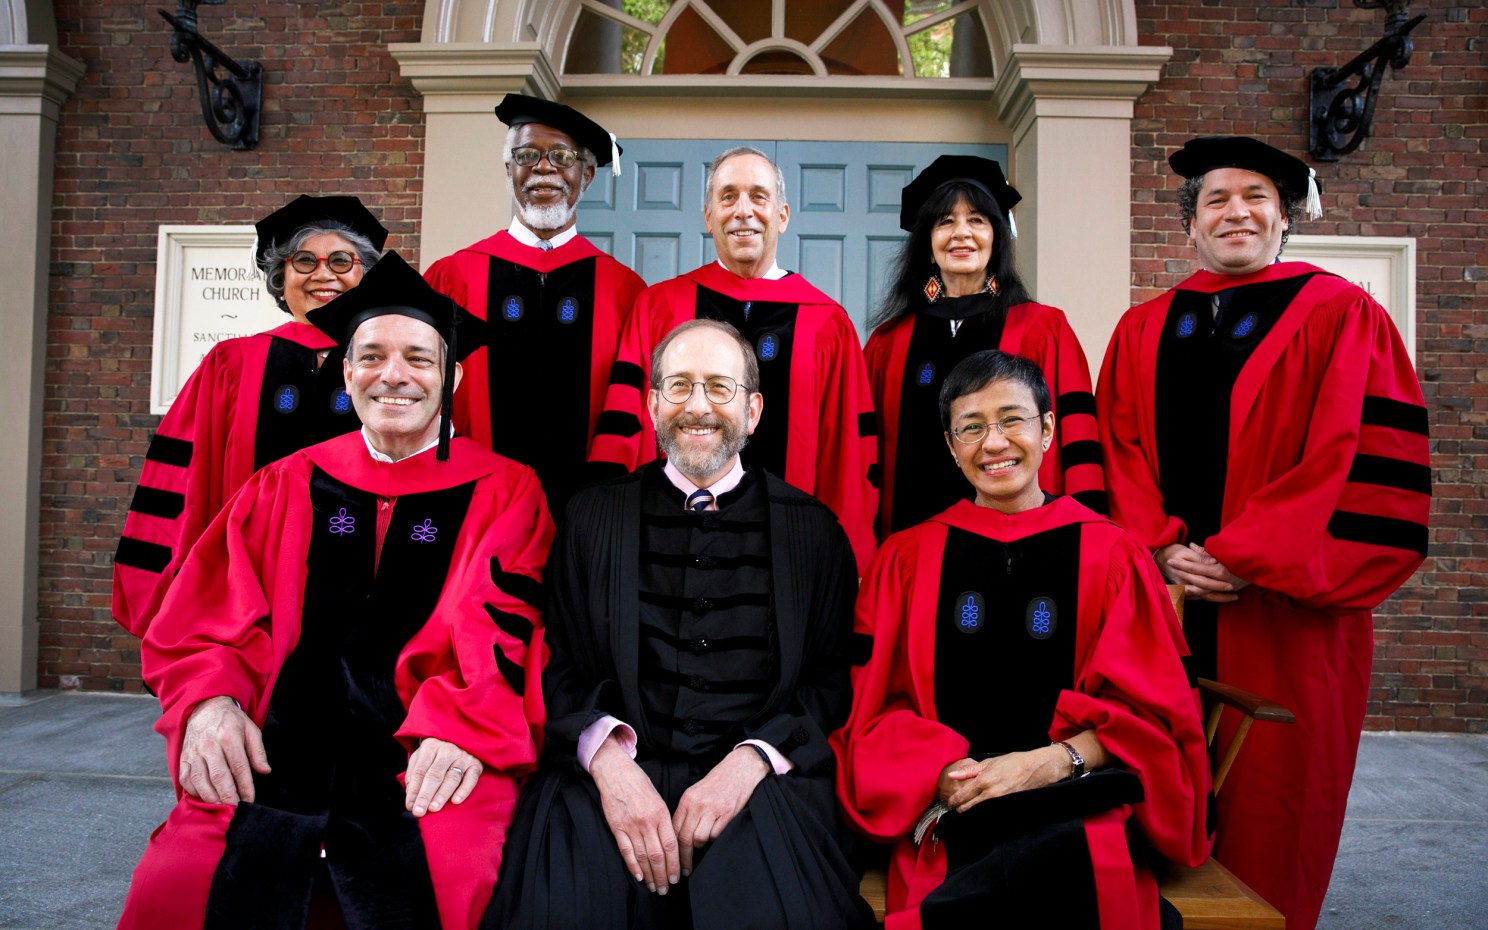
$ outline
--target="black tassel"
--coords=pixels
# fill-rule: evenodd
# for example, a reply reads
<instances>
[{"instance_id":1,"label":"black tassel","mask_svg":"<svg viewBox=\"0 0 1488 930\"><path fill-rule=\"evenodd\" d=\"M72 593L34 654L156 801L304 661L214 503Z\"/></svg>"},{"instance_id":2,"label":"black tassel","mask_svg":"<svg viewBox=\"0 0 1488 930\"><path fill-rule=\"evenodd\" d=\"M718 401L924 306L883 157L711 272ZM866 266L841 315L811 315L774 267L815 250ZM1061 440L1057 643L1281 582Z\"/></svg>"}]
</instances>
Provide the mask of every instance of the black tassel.
<instances>
[{"instance_id":1,"label":"black tassel","mask_svg":"<svg viewBox=\"0 0 1488 930\"><path fill-rule=\"evenodd\" d=\"M451 323L445 360L440 413L439 441L436 453L436 460L440 462L448 461L450 445L453 433L452 426L453 398L456 361L458 357L458 346L457 337L460 321L460 310L451 298Z\"/></svg>"}]
</instances>

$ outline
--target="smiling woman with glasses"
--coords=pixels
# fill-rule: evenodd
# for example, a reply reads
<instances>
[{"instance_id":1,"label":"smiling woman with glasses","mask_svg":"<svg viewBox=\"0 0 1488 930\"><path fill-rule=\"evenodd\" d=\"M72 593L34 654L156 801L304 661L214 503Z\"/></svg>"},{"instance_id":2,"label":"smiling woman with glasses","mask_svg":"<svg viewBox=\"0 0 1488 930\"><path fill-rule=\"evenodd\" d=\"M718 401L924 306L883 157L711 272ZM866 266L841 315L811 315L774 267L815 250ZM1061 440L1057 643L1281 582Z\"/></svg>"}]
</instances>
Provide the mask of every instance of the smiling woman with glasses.
<instances>
[{"instance_id":1,"label":"smiling woman with glasses","mask_svg":"<svg viewBox=\"0 0 1488 930\"><path fill-rule=\"evenodd\" d=\"M339 358L327 358L334 343L307 321L308 314L357 286L365 270L376 264L388 232L355 196L300 197L256 223L255 258L269 292L293 319L265 333L223 339L212 346L173 402L152 441L115 559L112 609L115 619L138 637L144 634L179 563L211 519L257 468L302 448L357 428L360 424L345 392Z\"/></svg>"},{"instance_id":2,"label":"smiling woman with glasses","mask_svg":"<svg viewBox=\"0 0 1488 930\"><path fill-rule=\"evenodd\" d=\"M918 525L890 536L861 580L856 627L873 638L869 661L854 672L852 717L831 739L837 761L839 802L849 821L872 840L895 844L885 900L890 927L963 928L966 914L994 914L1008 926L1113 927L1158 930L1179 916L1161 902L1148 863L1152 848L1177 863L1193 866L1208 856L1209 769L1196 696L1181 658L1187 651L1163 581L1149 552L1120 528L1067 495L1045 494L1039 467L1056 434L1045 374L1029 359L987 349L971 355L948 372L938 399L943 437L929 452L951 455L974 494Z\"/></svg>"}]
</instances>

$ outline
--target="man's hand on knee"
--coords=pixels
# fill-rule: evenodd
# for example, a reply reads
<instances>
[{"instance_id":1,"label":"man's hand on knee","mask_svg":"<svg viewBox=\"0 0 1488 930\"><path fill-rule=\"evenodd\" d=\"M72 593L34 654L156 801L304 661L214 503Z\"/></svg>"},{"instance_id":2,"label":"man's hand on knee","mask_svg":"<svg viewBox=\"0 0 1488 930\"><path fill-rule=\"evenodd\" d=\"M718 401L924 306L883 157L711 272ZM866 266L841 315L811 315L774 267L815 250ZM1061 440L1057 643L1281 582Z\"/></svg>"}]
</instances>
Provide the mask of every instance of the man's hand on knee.
<instances>
[{"instance_id":1,"label":"man's hand on knee","mask_svg":"<svg viewBox=\"0 0 1488 930\"><path fill-rule=\"evenodd\" d=\"M734 749L705 776L685 791L673 818L673 826L680 845L681 868L684 875L691 873L694 850L714 841L727 825L746 805L759 782L773 771L750 746L741 746Z\"/></svg>"},{"instance_id":2,"label":"man's hand on knee","mask_svg":"<svg viewBox=\"0 0 1488 930\"><path fill-rule=\"evenodd\" d=\"M604 742L591 760L589 769L600 795L603 812L627 869L636 880L644 882L648 890L664 895L669 887L681 879L677 839L666 804L648 778L612 736Z\"/></svg>"},{"instance_id":3,"label":"man's hand on knee","mask_svg":"<svg viewBox=\"0 0 1488 930\"><path fill-rule=\"evenodd\" d=\"M252 772L267 774L270 770L260 730L230 697L218 696L199 703L192 711L187 721L178 768L178 781L186 794L208 803L235 804L241 801L251 802L255 799Z\"/></svg>"}]
</instances>

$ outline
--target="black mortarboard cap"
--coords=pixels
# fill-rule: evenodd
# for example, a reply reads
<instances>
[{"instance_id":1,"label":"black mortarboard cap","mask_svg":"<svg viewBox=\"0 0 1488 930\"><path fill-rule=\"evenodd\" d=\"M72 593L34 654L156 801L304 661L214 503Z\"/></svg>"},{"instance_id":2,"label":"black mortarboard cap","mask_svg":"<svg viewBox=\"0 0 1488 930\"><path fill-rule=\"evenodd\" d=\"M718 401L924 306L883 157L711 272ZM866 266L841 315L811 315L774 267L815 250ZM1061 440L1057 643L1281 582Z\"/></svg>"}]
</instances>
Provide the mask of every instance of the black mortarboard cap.
<instances>
[{"instance_id":1,"label":"black mortarboard cap","mask_svg":"<svg viewBox=\"0 0 1488 930\"><path fill-rule=\"evenodd\" d=\"M1242 136L1208 136L1193 138L1169 156L1168 162L1175 173L1186 178L1200 177L1212 169L1237 168L1259 173L1271 179L1283 197L1289 200L1305 199L1308 217L1321 216L1321 209L1318 197L1321 188L1313 170L1300 159L1254 138Z\"/></svg>"},{"instance_id":2,"label":"black mortarboard cap","mask_svg":"<svg viewBox=\"0 0 1488 930\"><path fill-rule=\"evenodd\" d=\"M300 195L283 207L260 220L255 225L258 243L255 260L266 275L270 270L262 265L262 253L270 244L286 242L302 227L327 221L338 222L370 240L377 251L382 252L388 236L388 231L357 197L344 195L326 196Z\"/></svg>"},{"instance_id":3,"label":"black mortarboard cap","mask_svg":"<svg viewBox=\"0 0 1488 930\"><path fill-rule=\"evenodd\" d=\"M528 123L539 123L567 133L579 145L591 150L599 166L610 165L623 151L612 134L576 109L552 101L520 94L507 94L495 108L495 114L500 121L509 126L514 127Z\"/></svg>"},{"instance_id":4,"label":"black mortarboard cap","mask_svg":"<svg viewBox=\"0 0 1488 930\"><path fill-rule=\"evenodd\" d=\"M358 327L370 318L386 315L403 315L422 321L433 327L447 344L443 384L442 417L438 458L447 461L456 363L487 343L487 327L483 321L469 313L452 299L434 289L395 251L390 251L366 272L358 286L307 315L308 321L334 340L344 351Z\"/></svg>"},{"instance_id":5,"label":"black mortarboard cap","mask_svg":"<svg viewBox=\"0 0 1488 930\"><path fill-rule=\"evenodd\" d=\"M992 197L1007 218L1011 221L1011 210L1022 198L1018 191L1006 182L1001 166L996 161L976 156L941 155L901 190L901 228L907 231L911 230L921 207L940 186L951 181L962 181L979 187Z\"/></svg>"}]
</instances>

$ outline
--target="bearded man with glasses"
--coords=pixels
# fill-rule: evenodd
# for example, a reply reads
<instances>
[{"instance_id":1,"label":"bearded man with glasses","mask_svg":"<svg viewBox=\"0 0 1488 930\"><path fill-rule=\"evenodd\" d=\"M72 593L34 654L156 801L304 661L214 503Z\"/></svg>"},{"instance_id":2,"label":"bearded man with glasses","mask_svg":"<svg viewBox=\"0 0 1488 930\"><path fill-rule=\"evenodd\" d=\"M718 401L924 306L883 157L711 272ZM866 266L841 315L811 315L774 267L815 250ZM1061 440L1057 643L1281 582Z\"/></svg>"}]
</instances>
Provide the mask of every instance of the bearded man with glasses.
<instances>
[{"instance_id":1,"label":"bearded man with glasses","mask_svg":"<svg viewBox=\"0 0 1488 930\"><path fill-rule=\"evenodd\" d=\"M554 515L560 518L567 498L586 481L586 458L603 402L622 328L645 282L577 232L578 201L595 177L596 168L611 165L618 176L620 148L604 128L569 106L518 94L507 94L494 112L508 127L503 154L507 186L512 198L513 216L510 227L434 263L424 274L431 285L493 326L491 345L465 362L465 386L455 399L455 426L461 434L536 469ZM545 404L523 403L536 381L549 383ZM553 431L555 411L560 422L574 422L577 428ZM546 375L560 369L567 375L555 383Z\"/></svg>"},{"instance_id":2,"label":"bearded man with glasses","mask_svg":"<svg viewBox=\"0 0 1488 930\"><path fill-rule=\"evenodd\" d=\"M727 323L699 319L682 324L658 343L651 359L650 419L667 458L575 495L547 567L546 641L552 653L542 678L548 717L544 758L518 803L487 928L863 927L872 924L852 870L838 845L839 821L833 804L833 760L826 737L847 719L849 650L856 572L849 542L830 509L758 466L742 464L739 455L760 421L763 403L753 348Z\"/></svg>"}]
</instances>

